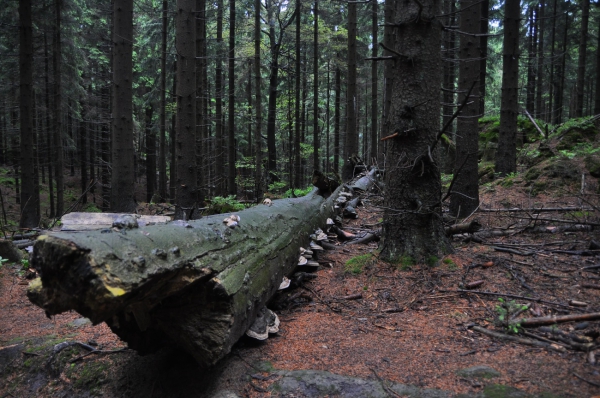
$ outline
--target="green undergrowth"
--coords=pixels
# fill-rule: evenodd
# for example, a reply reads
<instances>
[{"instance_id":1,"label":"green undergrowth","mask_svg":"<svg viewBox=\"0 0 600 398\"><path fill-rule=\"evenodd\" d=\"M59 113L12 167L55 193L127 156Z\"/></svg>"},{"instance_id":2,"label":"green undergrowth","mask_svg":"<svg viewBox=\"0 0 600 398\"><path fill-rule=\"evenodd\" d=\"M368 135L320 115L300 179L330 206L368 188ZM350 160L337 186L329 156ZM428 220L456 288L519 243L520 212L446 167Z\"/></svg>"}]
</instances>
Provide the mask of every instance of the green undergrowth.
<instances>
[{"instance_id":1,"label":"green undergrowth","mask_svg":"<svg viewBox=\"0 0 600 398\"><path fill-rule=\"evenodd\" d=\"M359 255L352 258L346 261L344 268L345 272L356 275L362 273L366 265L367 265L372 261L373 257L373 253L366 253L368 254Z\"/></svg>"}]
</instances>

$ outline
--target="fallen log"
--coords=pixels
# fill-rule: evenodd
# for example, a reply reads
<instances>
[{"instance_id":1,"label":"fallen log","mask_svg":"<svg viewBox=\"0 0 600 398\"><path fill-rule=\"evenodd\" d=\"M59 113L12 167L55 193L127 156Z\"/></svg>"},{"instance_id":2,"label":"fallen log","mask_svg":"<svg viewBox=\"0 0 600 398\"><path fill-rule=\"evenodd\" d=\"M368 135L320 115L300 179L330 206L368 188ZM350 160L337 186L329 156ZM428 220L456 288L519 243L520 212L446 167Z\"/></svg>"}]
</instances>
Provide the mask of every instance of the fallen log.
<instances>
[{"instance_id":1,"label":"fallen log","mask_svg":"<svg viewBox=\"0 0 600 398\"><path fill-rule=\"evenodd\" d=\"M368 173L357 180L349 186L352 192L358 191L361 192L367 192L375 183L377 178L378 168L372 168Z\"/></svg>"},{"instance_id":2,"label":"fallen log","mask_svg":"<svg viewBox=\"0 0 600 398\"><path fill-rule=\"evenodd\" d=\"M326 199L314 192L304 197L273 201L271 206L260 205L237 213L241 219L233 229L223 224L223 215L209 216L199 220L147 226L129 229L75 232L58 232L40 236L35 243L31 263L41 276L31 283L27 296L33 303L43 308L48 316L74 309L95 324L106 322L113 332L142 354L152 352L167 344L175 344L194 356L201 365L210 366L226 355L253 322L258 312L277 290L284 276L290 274L297 265L299 247L309 244L309 236L333 214L334 202L339 190Z\"/></svg>"}]
</instances>

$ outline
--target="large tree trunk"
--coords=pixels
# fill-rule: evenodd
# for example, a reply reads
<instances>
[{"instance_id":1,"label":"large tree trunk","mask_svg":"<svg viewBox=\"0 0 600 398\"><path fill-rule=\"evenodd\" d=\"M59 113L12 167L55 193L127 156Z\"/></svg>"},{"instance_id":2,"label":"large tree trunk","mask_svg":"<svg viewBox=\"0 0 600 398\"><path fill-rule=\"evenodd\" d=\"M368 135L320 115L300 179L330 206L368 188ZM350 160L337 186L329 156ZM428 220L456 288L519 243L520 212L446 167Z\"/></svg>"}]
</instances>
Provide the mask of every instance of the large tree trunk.
<instances>
[{"instance_id":1,"label":"large tree trunk","mask_svg":"<svg viewBox=\"0 0 600 398\"><path fill-rule=\"evenodd\" d=\"M59 218L64 212L64 178L63 174L64 160L62 136L62 87L61 68L62 64L61 25L62 0L55 0L55 16L56 20L55 33L55 41L53 61L55 94L54 99L54 122L53 143L55 168L56 194L56 214Z\"/></svg>"},{"instance_id":2,"label":"large tree trunk","mask_svg":"<svg viewBox=\"0 0 600 398\"><path fill-rule=\"evenodd\" d=\"M130 212L136 209L134 185L135 180L134 173L134 160L135 152L133 140L133 106L132 97L133 63L132 59L133 43L133 0L119 0L114 2L113 63L113 91L112 114L113 125L112 138L112 160L110 209L114 212Z\"/></svg>"},{"instance_id":3,"label":"large tree trunk","mask_svg":"<svg viewBox=\"0 0 600 398\"><path fill-rule=\"evenodd\" d=\"M393 51L396 59L390 69L391 73L402 78L393 80L391 104L387 124L396 136L388 140L385 203L382 257L396 262L404 257L423 263L433 256L440 257L452 249L445 235L441 215L441 184L437 153L433 150L439 130L439 92L442 69L440 47L441 31L430 24L421 22L431 20L440 10L440 0L426 0L419 4L412 2L396 2L392 21L396 21L403 17L408 21L405 25L395 28L403 33L395 36ZM474 107L478 110L478 103Z\"/></svg>"},{"instance_id":4,"label":"large tree trunk","mask_svg":"<svg viewBox=\"0 0 600 398\"><path fill-rule=\"evenodd\" d=\"M226 354L252 323L257 313L277 290L283 277L290 274L297 264L299 247L308 244L310 234L318 227L323 227L327 218L331 216L337 191L326 200L314 191L306 197L273 201L272 206L260 205L239 213L241 220L236 228L230 229L222 223L222 215L211 216L195 221L149 226L109 233L101 231L72 233L62 232L41 236L34 245L32 264L42 276L32 283L28 294L31 301L45 310L49 316L73 309L92 320L94 324L106 322L116 334L141 353L150 352L168 343L174 343L190 353L203 365L212 365Z\"/></svg>"},{"instance_id":5,"label":"large tree trunk","mask_svg":"<svg viewBox=\"0 0 600 398\"><path fill-rule=\"evenodd\" d=\"M178 10L176 21L176 30L178 38L177 47L178 51L177 106L177 128L175 152L177 157L176 209L175 218L185 220L194 218L194 209L198 207L200 196L197 188L196 153L196 50L196 31L195 0L177 0Z\"/></svg>"}]
</instances>

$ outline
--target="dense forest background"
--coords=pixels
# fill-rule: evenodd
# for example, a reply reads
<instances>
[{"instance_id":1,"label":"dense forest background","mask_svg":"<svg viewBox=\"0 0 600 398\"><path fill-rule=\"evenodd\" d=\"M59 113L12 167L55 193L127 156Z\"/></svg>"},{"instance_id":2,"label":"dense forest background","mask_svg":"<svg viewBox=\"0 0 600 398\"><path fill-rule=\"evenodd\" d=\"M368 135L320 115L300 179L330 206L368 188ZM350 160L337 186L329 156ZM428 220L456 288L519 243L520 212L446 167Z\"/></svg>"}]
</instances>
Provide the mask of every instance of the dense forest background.
<instances>
[{"instance_id":1,"label":"dense forest background","mask_svg":"<svg viewBox=\"0 0 600 398\"><path fill-rule=\"evenodd\" d=\"M136 202L173 202L180 217L192 216L190 210L217 196L258 202L265 194L291 196L310 185L314 169L348 177L360 161L385 167L387 138L395 131L387 116L393 96L390 69L395 57L391 42L402 22L391 20L395 1L377 2L242 0L193 1L121 0L57 0L31 1L7 2L0 12L0 185L13 188L17 197L2 197L3 202L20 203L22 227L34 227L75 207L92 211L132 211ZM453 1L443 0L435 19L443 33L440 48L443 64L439 109L440 127L446 126L443 146L444 172L451 174L458 168L451 155L463 145L452 118L468 86L461 86L461 67L477 60L478 83L470 98L478 106L473 118L497 117L511 100L513 112L530 115L545 132L566 120L600 113L600 10L588 1ZM511 70L517 82L512 91L502 81ZM513 144L516 148L524 137L517 137L515 115ZM500 172L511 172L511 166L500 166Z\"/></svg>"}]
</instances>

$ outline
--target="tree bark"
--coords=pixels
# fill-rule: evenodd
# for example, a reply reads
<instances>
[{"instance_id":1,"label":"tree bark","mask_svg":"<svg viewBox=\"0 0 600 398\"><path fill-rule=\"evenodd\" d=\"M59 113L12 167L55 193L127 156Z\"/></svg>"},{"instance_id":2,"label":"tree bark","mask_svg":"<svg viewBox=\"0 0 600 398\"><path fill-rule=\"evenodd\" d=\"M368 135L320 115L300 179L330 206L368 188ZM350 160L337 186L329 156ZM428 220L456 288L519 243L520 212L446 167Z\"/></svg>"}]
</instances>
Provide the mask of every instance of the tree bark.
<instances>
[{"instance_id":1,"label":"tree bark","mask_svg":"<svg viewBox=\"0 0 600 398\"><path fill-rule=\"evenodd\" d=\"M300 169L301 169L300 130L300 96L301 56L301 44L300 40L301 32L301 17L296 18L295 35L295 102L294 139L294 173L295 175L293 188L301 188ZM296 0L296 4L295 9L298 16L301 15L301 2Z\"/></svg>"},{"instance_id":2,"label":"tree bark","mask_svg":"<svg viewBox=\"0 0 600 398\"><path fill-rule=\"evenodd\" d=\"M576 104L575 117L583 117L584 99L584 86L586 62L588 25L589 23L589 10L590 0L583 0L581 4L582 6L581 25L579 45L578 65L577 72L577 87Z\"/></svg>"},{"instance_id":3,"label":"tree bark","mask_svg":"<svg viewBox=\"0 0 600 398\"><path fill-rule=\"evenodd\" d=\"M20 122L20 155L21 177L21 215L19 223L20 228L28 228L37 227L40 221L39 204L39 194L36 188L34 161L34 136L33 119L34 115L33 98L33 31L31 2L26 0L19 0L19 67L20 79L19 86L20 98L19 102Z\"/></svg>"},{"instance_id":4,"label":"tree bark","mask_svg":"<svg viewBox=\"0 0 600 398\"><path fill-rule=\"evenodd\" d=\"M534 60L536 59L537 41L537 30L534 18L534 7L529 7L529 31L530 31L528 39L528 53L526 95L526 110L533 115L535 114L535 85Z\"/></svg>"},{"instance_id":5,"label":"tree bark","mask_svg":"<svg viewBox=\"0 0 600 398\"><path fill-rule=\"evenodd\" d=\"M478 131L479 106L478 102L479 94L480 63L478 59L480 52L480 40L476 37L462 34L460 38L460 60L458 89L459 93L459 103L463 103L464 97L475 81L471 95L472 100L462 110L457 122L457 131L461 131L456 138L456 156L454 172L455 180L450 206L450 213L459 217L466 217L479 206L478 181ZM479 30L481 13L480 6L475 0L465 0L461 2L460 30L472 34L477 34Z\"/></svg>"},{"instance_id":6,"label":"tree bark","mask_svg":"<svg viewBox=\"0 0 600 398\"><path fill-rule=\"evenodd\" d=\"M261 0L254 0L254 21L255 25L254 32L254 67L255 89L255 102L254 106L256 111L256 123L254 135L255 155L255 195L257 200L261 200L264 192L262 164L262 89L261 66L261 59L260 55L261 49L261 17L260 19L261 4Z\"/></svg>"},{"instance_id":7,"label":"tree bark","mask_svg":"<svg viewBox=\"0 0 600 398\"><path fill-rule=\"evenodd\" d=\"M545 10L545 0L541 0L539 4L538 13L536 20L538 34L537 63L536 90L536 94L535 117L545 119L544 108L543 89L544 75L543 77L545 59L544 54L544 38L545 28L544 30L545 20L544 16Z\"/></svg>"},{"instance_id":8,"label":"tree bark","mask_svg":"<svg viewBox=\"0 0 600 398\"><path fill-rule=\"evenodd\" d=\"M186 220L195 218L194 211L200 201L197 184L196 149L196 44L196 18L194 12L195 0L178 0L176 24L178 64L177 75L177 124L176 145L175 149L177 158L176 208L175 215L176 219L182 219Z\"/></svg>"},{"instance_id":9,"label":"tree bark","mask_svg":"<svg viewBox=\"0 0 600 398\"><path fill-rule=\"evenodd\" d=\"M503 176L516 171L516 151L517 129L517 118L519 110L518 94L519 86L518 78L519 66L519 61L520 9L520 0L506 0L505 6L503 50L503 59L502 90L498 147L496 155L495 172Z\"/></svg>"},{"instance_id":10,"label":"tree bark","mask_svg":"<svg viewBox=\"0 0 600 398\"><path fill-rule=\"evenodd\" d=\"M334 117L334 153L333 168L335 172L339 174L340 154L340 118L341 112L340 108L341 104L341 71L338 65L335 70L335 79L334 88L335 92Z\"/></svg>"},{"instance_id":11,"label":"tree bark","mask_svg":"<svg viewBox=\"0 0 600 398\"><path fill-rule=\"evenodd\" d=\"M319 64L319 47L318 42L319 34L318 36L319 22L319 1L315 0L314 5L313 50L314 57L313 62L313 84L314 82L313 91L313 170L319 170L319 98L318 94L319 86L319 78L318 74Z\"/></svg>"},{"instance_id":12,"label":"tree bark","mask_svg":"<svg viewBox=\"0 0 600 398\"><path fill-rule=\"evenodd\" d=\"M395 29L393 48L396 59L389 69L393 75L403 77L393 81L391 104L386 124L399 135L388 140L385 202L382 257L395 262L404 257L409 257L418 262L424 262L432 256L439 257L452 250L443 228L440 197L441 183L437 152L432 152L439 130L439 93L442 69L440 47L441 31L429 22L440 12L440 0L429 0L420 2L396 2L392 21L406 21ZM478 103L473 106L478 110Z\"/></svg>"},{"instance_id":13,"label":"tree bark","mask_svg":"<svg viewBox=\"0 0 600 398\"><path fill-rule=\"evenodd\" d=\"M236 178L236 154L235 125L235 38L235 21L236 17L235 12L235 0L229 0L230 22L229 51L228 78L229 82L228 93L228 142L228 195L237 195Z\"/></svg>"},{"instance_id":14,"label":"tree bark","mask_svg":"<svg viewBox=\"0 0 600 398\"><path fill-rule=\"evenodd\" d=\"M59 218L64 212L64 159L62 137L62 84L61 65L62 65L61 24L62 0L55 0L55 16L56 22L55 29L53 65L55 94L54 101L54 124L53 141L54 155L56 190L56 214Z\"/></svg>"},{"instance_id":15,"label":"tree bark","mask_svg":"<svg viewBox=\"0 0 600 398\"><path fill-rule=\"evenodd\" d=\"M481 4L481 12L480 33L484 35L479 39L481 40L480 47L480 76L479 80L480 84L479 113L482 118L485 114L486 85L487 65L488 45L489 19L489 0L483 0Z\"/></svg>"},{"instance_id":16,"label":"tree bark","mask_svg":"<svg viewBox=\"0 0 600 398\"><path fill-rule=\"evenodd\" d=\"M356 2L348 2L348 65L347 102L346 113L347 119L344 150L344 165L342 171L342 180L350 180L354 175L354 163L350 160L358 155L358 134L356 126L357 109L356 108L357 60L357 51L356 47L357 33L357 6Z\"/></svg>"},{"instance_id":17,"label":"tree bark","mask_svg":"<svg viewBox=\"0 0 600 398\"><path fill-rule=\"evenodd\" d=\"M225 355L253 322L257 313L277 290L283 276L290 274L296 266L299 246L308 244L309 234L331 217L337 192L325 199L314 191L306 197L273 201L272 206L259 206L240 212L240 225L231 230L222 223L222 214L187 223L148 226L137 229L107 234L100 231L72 233L62 232L41 236L35 244L32 263L41 277L32 283L28 294L31 301L45 310L49 316L73 309L92 320L94 324L106 322L117 335L141 353L152 352L169 342L174 343L194 356L201 365L212 365Z\"/></svg>"},{"instance_id":18,"label":"tree bark","mask_svg":"<svg viewBox=\"0 0 600 398\"><path fill-rule=\"evenodd\" d=\"M87 196L88 186L90 182L88 178L87 144L88 128L88 124L85 119L85 111L84 113L85 106L84 102L80 100L81 115L81 119L79 123L79 149L78 147L80 158L80 173L81 203L86 205L87 201Z\"/></svg>"},{"instance_id":19,"label":"tree bark","mask_svg":"<svg viewBox=\"0 0 600 398\"><path fill-rule=\"evenodd\" d=\"M112 137L112 163L110 207L113 212L133 212L136 208L134 184L135 180L134 162L135 150L133 140L133 98L132 94L133 66L132 54L133 48L133 0L115 0L113 10L114 21L113 44L113 90L112 113L113 126Z\"/></svg>"},{"instance_id":20,"label":"tree bark","mask_svg":"<svg viewBox=\"0 0 600 398\"><path fill-rule=\"evenodd\" d=\"M162 30L161 53L160 97L160 117L159 150L159 158L158 162L159 174L158 190L161 201L165 201L167 198L167 173L166 158L167 154L166 141L166 72L167 40L168 18L168 4L167 0L163 0L162 7Z\"/></svg>"},{"instance_id":21,"label":"tree bark","mask_svg":"<svg viewBox=\"0 0 600 398\"><path fill-rule=\"evenodd\" d=\"M147 186L146 193L146 202L148 203L152 202L153 197L156 192L156 135L152 124L152 120L154 109L150 102L145 109L146 152L146 182Z\"/></svg>"},{"instance_id":22,"label":"tree bark","mask_svg":"<svg viewBox=\"0 0 600 398\"><path fill-rule=\"evenodd\" d=\"M217 0L217 30L216 35L217 49L215 73L215 129L215 151L214 155L216 159L215 167L216 169L216 189L215 194L220 197L225 193L223 185L224 173L224 131L222 110L223 102L223 86L222 67L223 37L223 0Z\"/></svg>"},{"instance_id":23,"label":"tree bark","mask_svg":"<svg viewBox=\"0 0 600 398\"><path fill-rule=\"evenodd\" d=\"M593 114L596 115L600 114L600 35L599 33L597 38L596 55L596 84L594 102L594 110ZM600 32L600 28L598 31Z\"/></svg>"},{"instance_id":24,"label":"tree bark","mask_svg":"<svg viewBox=\"0 0 600 398\"><path fill-rule=\"evenodd\" d=\"M372 61L371 66L371 132L370 160L377 162L378 160L378 116L379 118L378 109L378 62ZM372 5L372 57L376 58L378 54L378 2L373 0Z\"/></svg>"}]
</instances>

